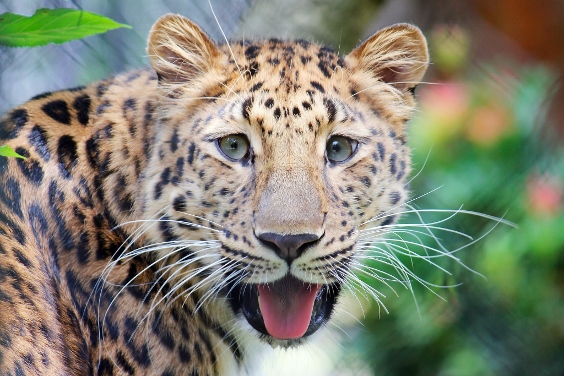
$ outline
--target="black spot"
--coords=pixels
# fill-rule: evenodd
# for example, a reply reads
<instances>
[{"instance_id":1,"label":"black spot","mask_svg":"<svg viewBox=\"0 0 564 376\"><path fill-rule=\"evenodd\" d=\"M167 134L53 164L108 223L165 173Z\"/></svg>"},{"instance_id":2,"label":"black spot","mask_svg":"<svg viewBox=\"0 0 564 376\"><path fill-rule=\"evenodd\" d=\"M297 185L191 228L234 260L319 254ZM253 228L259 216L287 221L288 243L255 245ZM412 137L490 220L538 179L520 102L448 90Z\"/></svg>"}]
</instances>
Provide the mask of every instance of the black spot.
<instances>
[{"instance_id":1,"label":"black spot","mask_svg":"<svg viewBox=\"0 0 564 376\"><path fill-rule=\"evenodd\" d=\"M260 51L260 47L256 45L250 45L245 51L245 57L250 60L255 59L259 55Z\"/></svg>"},{"instance_id":2,"label":"black spot","mask_svg":"<svg viewBox=\"0 0 564 376\"><path fill-rule=\"evenodd\" d=\"M130 211L133 206L133 199L131 193L128 189L124 188L128 186L126 177L122 174L117 175L116 183L117 187L120 187L120 189L115 189L115 198L119 205L119 208L123 211Z\"/></svg>"},{"instance_id":3,"label":"black spot","mask_svg":"<svg viewBox=\"0 0 564 376\"><path fill-rule=\"evenodd\" d=\"M247 98L242 104L242 114L245 119L247 119L247 121L250 121L250 112L252 108L253 102L252 98Z\"/></svg>"},{"instance_id":4,"label":"black spot","mask_svg":"<svg viewBox=\"0 0 564 376\"><path fill-rule=\"evenodd\" d=\"M378 142L377 147L379 155L380 161L383 161L385 158L385 148L383 144L384 143Z\"/></svg>"},{"instance_id":5,"label":"black spot","mask_svg":"<svg viewBox=\"0 0 564 376\"><path fill-rule=\"evenodd\" d=\"M301 115L300 111L298 107L294 107L292 111L293 116L298 117L302 116Z\"/></svg>"},{"instance_id":6,"label":"black spot","mask_svg":"<svg viewBox=\"0 0 564 376\"><path fill-rule=\"evenodd\" d=\"M26 125L29 119L28 112L24 109L16 109L9 113L7 117L7 121L2 121L0 124L0 139L11 139L17 137L20 129Z\"/></svg>"},{"instance_id":7,"label":"black spot","mask_svg":"<svg viewBox=\"0 0 564 376\"><path fill-rule=\"evenodd\" d=\"M96 112L99 115L103 114L107 109L111 107L111 103L109 100L105 100L97 107Z\"/></svg>"},{"instance_id":8,"label":"black spot","mask_svg":"<svg viewBox=\"0 0 564 376\"><path fill-rule=\"evenodd\" d=\"M308 56L301 55L300 58L303 65L305 65L310 62L312 58Z\"/></svg>"},{"instance_id":9,"label":"black spot","mask_svg":"<svg viewBox=\"0 0 564 376\"><path fill-rule=\"evenodd\" d=\"M39 234L45 235L48 229L48 223L44 213L40 206L35 203L30 206L28 213L30 224L34 234L37 238Z\"/></svg>"},{"instance_id":10,"label":"black spot","mask_svg":"<svg viewBox=\"0 0 564 376\"><path fill-rule=\"evenodd\" d=\"M152 329L154 334L158 336L162 345L166 347L171 352L176 346L173 335L171 333L167 328L163 326L160 319L162 317L158 314L153 323Z\"/></svg>"},{"instance_id":11,"label":"black spot","mask_svg":"<svg viewBox=\"0 0 564 376\"><path fill-rule=\"evenodd\" d=\"M28 136L28 139L30 144L44 161L49 161L51 156L50 152L48 148L47 139L47 133L41 126L37 125L33 127Z\"/></svg>"},{"instance_id":12,"label":"black spot","mask_svg":"<svg viewBox=\"0 0 564 376\"><path fill-rule=\"evenodd\" d=\"M32 265L30 261L20 250L14 249L13 252L14 255L17 260L23 265L27 268L30 268Z\"/></svg>"},{"instance_id":13,"label":"black spot","mask_svg":"<svg viewBox=\"0 0 564 376\"><path fill-rule=\"evenodd\" d=\"M89 250L90 252L88 233L85 232L80 235L77 246L76 253L79 263L84 264L88 262L89 260Z\"/></svg>"},{"instance_id":14,"label":"black spot","mask_svg":"<svg viewBox=\"0 0 564 376\"><path fill-rule=\"evenodd\" d=\"M62 175L66 180L71 178L72 169L76 166L78 157L77 154L77 145L72 136L67 135L60 137L57 149L57 152L59 164L59 168Z\"/></svg>"},{"instance_id":15,"label":"black spot","mask_svg":"<svg viewBox=\"0 0 564 376\"><path fill-rule=\"evenodd\" d=\"M15 151L19 154L23 156L28 158L27 160L17 159L17 163L24 176L30 180L34 185L39 186L42 181L44 176L44 172L40 163L32 158L29 157L29 153L25 148L18 147Z\"/></svg>"},{"instance_id":16,"label":"black spot","mask_svg":"<svg viewBox=\"0 0 564 376\"><path fill-rule=\"evenodd\" d=\"M389 194L390 199L390 203L393 205L395 205L399 202L401 198L401 194L398 192L394 191Z\"/></svg>"},{"instance_id":17,"label":"black spot","mask_svg":"<svg viewBox=\"0 0 564 376\"><path fill-rule=\"evenodd\" d=\"M336 114L337 110L335 105L333 101L330 99L325 99L324 98L323 103L327 111L328 117L328 122L331 123L334 121Z\"/></svg>"},{"instance_id":18,"label":"black spot","mask_svg":"<svg viewBox=\"0 0 564 376\"><path fill-rule=\"evenodd\" d=\"M51 210L55 220L55 224L58 229L58 237L63 246L67 250L74 249L74 241L73 236L71 232L68 228L62 214L61 210L61 206L64 204L65 198L64 192L59 189L55 181L51 181L49 188L49 202Z\"/></svg>"},{"instance_id":19,"label":"black spot","mask_svg":"<svg viewBox=\"0 0 564 376\"><path fill-rule=\"evenodd\" d=\"M371 182L370 178L369 178L365 176L360 178L361 182L368 188L371 186Z\"/></svg>"},{"instance_id":20,"label":"black spot","mask_svg":"<svg viewBox=\"0 0 564 376\"><path fill-rule=\"evenodd\" d=\"M188 364L191 363L191 355L189 351L185 346L181 344L178 349L178 353L180 358L180 362Z\"/></svg>"},{"instance_id":21,"label":"black spot","mask_svg":"<svg viewBox=\"0 0 564 376\"><path fill-rule=\"evenodd\" d=\"M390 171L392 175L395 175L397 171L396 162L397 157L395 153L391 155L390 158L389 165L390 163Z\"/></svg>"},{"instance_id":22,"label":"black spot","mask_svg":"<svg viewBox=\"0 0 564 376\"><path fill-rule=\"evenodd\" d=\"M35 100L43 99L48 97L52 95L53 93L49 91L42 93L32 97L30 100L32 101Z\"/></svg>"},{"instance_id":23,"label":"black spot","mask_svg":"<svg viewBox=\"0 0 564 376\"><path fill-rule=\"evenodd\" d=\"M90 297L90 293L86 291L86 290L75 273L69 270L68 270L65 275L68 287L71 294L71 299L74 306L78 312L84 312L85 306L84 306Z\"/></svg>"},{"instance_id":24,"label":"black spot","mask_svg":"<svg viewBox=\"0 0 564 376\"><path fill-rule=\"evenodd\" d=\"M125 100L122 108L124 115L129 111L135 111L136 107L136 100L133 98L129 98Z\"/></svg>"},{"instance_id":25,"label":"black spot","mask_svg":"<svg viewBox=\"0 0 564 376\"><path fill-rule=\"evenodd\" d=\"M265 105L268 109L272 108L274 104L274 100L271 98L270 98L265 101Z\"/></svg>"},{"instance_id":26,"label":"black spot","mask_svg":"<svg viewBox=\"0 0 564 376\"><path fill-rule=\"evenodd\" d=\"M129 375L133 375L135 374L135 370L133 366L131 365L122 351L118 351L117 353L116 362L120 369L120 371L122 371Z\"/></svg>"},{"instance_id":27,"label":"black spot","mask_svg":"<svg viewBox=\"0 0 564 376\"><path fill-rule=\"evenodd\" d=\"M106 358L103 358L99 361L98 366L98 371L97 375L102 376L107 376L114 375L115 371L113 363L110 359Z\"/></svg>"},{"instance_id":28,"label":"black spot","mask_svg":"<svg viewBox=\"0 0 564 376\"><path fill-rule=\"evenodd\" d=\"M252 92L253 92L259 89L263 86L263 82L259 82L252 86L253 87L249 90Z\"/></svg>"},{"instance_id":29,"label":"black spot","mask_svg":"<svg viewBox=\"0 0 564 376\"><path fill-rule=\"evenodd\" d=\"M189 165L192 165L194 158L195 147L196 147L194 142L191 142L188 148L188 152L187 161Z\"/></svg>"},{"instance_id":30,"label":"black spot","mask_svg":"<svg viewBox=\"0 0 564 376\"><path fill-rule=\"evenodd\" d=\"M386 226L390 225L394 222L395 218L395 216L391 215L392 216L388 216L381 224L381 226Z\"/></svg>"},{"instance_id":31,"label":"black spot","mask_svg":"<svg viewBox=\"0 0 564 376\"><path fill-rule=\"evenodd\" d=\"M81 204L88 208L94 207L94 203L92 200L93 195L88 184L83 176L81 176L79 181L77 185L73 188L73 192L80 201Z\"/></svg>"},{"instance_id":32,"label":"black spot","mask_svg":"<svg viewBox=\"0 0 564 376\"><path fill-rule=\"evenodd\" d=\"M183 176L184 168L184 159L183 157L179 157L178 159L177 157L176 167L178 176L181 177Z\"/></svg>"},{"instance_id":33,"label":"black spot","mask_svg":"<svg viewBox=\"0 0 564 376\"><path fill-rule=\"evenodd\" d=\"M315 81L311 81L311 83L312 87L318 90L319 92L324 93L325 93L325 90L323 86L319 83Z\"/></svg>"},{"instance_id":34,"label":"black spot","mask_svg":"<svg viewBox=\"0 0 564 376\"><path fill-rule=\"evenodd\" d=\"M108 89L108 85L105 83L100 83L97 87L96 93L98 97L102 97L107 91Z\"/></svg>"},{"instance_id":35,"label":"black spot","mask_svg":"<svg viewBox=\"0 0 564 376\"><path fill-rule=\"evenodd\" d=\"M405 161L401 160L400 162L400 166L399 171L397 175L397 179L400 180L404 177L405 173L406 165Z\"/></svg>"},{"instance_id":36,"label":"black spot","mask_svg":"<svg viewBox=\"0 0 564 376\"><path fill-rule=\"evenodd\" d=\"M273 66L276 66L280 64L280 60L276 57L272 58L267 59L267 62Z\"/></svg>"},{"instance_id":37,"label":"black spot","mask_svg":"<svg viewBox=\"0 0 564 376\"><path fill-rule=\"evenodd\" d=\"M299 45L305 49L308 49L311 45L312 44L308 41L303 39L296 39L295 42Z\"/></svg>"},{"instance_id":38,"label":"black spot","mask_svg":"<svg viewBox=\"0 0 564 376\"><path fill-rule=\"evenodd\" d=\"M247 67L243 67L244 71L245 78L248 80L252 78L252 76L257 74L259 70L259 66L258 62L254 61Z\"/></svg>"},{"instance_id":39,"label":"black spot","mask_svg":"<svg viewBox=\"0 0 564 376\"><path fill-rule=\"evenodd\" d=\"M89 121L89 115L91 104L91 98L87 95L83 95L76 98L73 103L73 106L77 113L77 118L81 125L87 125Z\"/></svg>"},{"instance_id":40,"label":"black spot","mask_svg":"<svg viewBox=\"0 0 564 376\"><path fill-rule=\"evenodd\" d=\"M17 376L26 376L26 373L22 367L22 366L19 361L16 361L14 364L14 375Z\"/></svg>"},{"instance_id":41,"label":"black spot","mask_svg":"<svg viewBox=\"0 0 564 376\"><path fill-rule=\"evenodd\" d=\"M160 229L164 239L168 242L172 242L178 240L178 237L175 235L171 226L172 226L170 218L168 216L164 216L159 223L159 229Z\"/></svg>"},{"instance_id":42,"label":"black spot","mask_svg":"<svg viewBox=\"0 0 564 376\"><path fill-rule=\"evenodd\" d=\"M20 183L12 178L8 178L5 180L0 178L0 200L6 205L8 209L16 215L21 218L23 215L21 208L21 196Z\"/></svg>"},{"instance_id":43,"label":"black spot","mask_svg":"<svg viewBox=\"0 0 564 376\"><path fill-rule=\"evenodd\" d=\"M175 128L172 136L170 142L170 148L173 153L178 149L179 140L178 129Z\"/></svg>"},{"instance_id":44,"label":"black spot","mask_svg":"<svg viewBox=\"0 0 564 376\"><path fill-rule=\"evenodd\" d=\"M306 110L310 111L312 107L310 103L306 101L302 102L302 107Z\"/></svg>"},{"instance_id":45,"label":"black spot","mask_svg":"<svg viewBox=\"0 0 564 376\"><path fill-rule=\"evenodd\" d=\"M142 343L138 343L132 339L125 342L135 361L143 368L148 368L151 363L151 358L149 349L147 344L143 338ZM124 338L130 339L138 329L135 321L130 318L126 318L126 326L127 330L124 334ZM128 320L132 320L134 324L130 323L127 323ZM144 374L146 372L139 372L140 374Z\"/></svg>"},{"instance_id":46,"label":"black spot","mask_svg":"<svg viewBox=\"0 0 564 376\"><path fill-rule=\"evenodd\" d=\"M175 198L173 202L173 209L176 211L181 212L185 212L187 208L186 207L186 198L183 196L179 196Z\"/></svg>"},{"instance_id":47,"label":"black spot","mask_svg":"<svg viewBox=\"0 0 564 376\"><path fill-rule=\"evenodd\" d=\"M86 141L85 145L86 147L86 152L87 158L91 166L91 167L96 168L99 155L98 142L96 136L94 136Z\"/></svg>"},{"instance_id":48,"label":"black spot","mask_svg":"<svg viewBox=\"0 0 564 376\"><path fill-rule=\"evenodd\" d=\"M274 110L274 114L275 120L279 120L281 116L281 111L279 107L278 107Z\"/></svg>"},{"instance_id":49,"label":"black spot","mask_svg":"<svg viewBox=\"0 0 564 376\"><path fill-rule=\"evenodd\" d=\"M330 66L327 61L323 60L320 60L318 64L318 68L321 70L325 77L330 78L331 78L332 72L331 74Z\"/></svg>"},{"instance_id":50,"label":"black spot","mask_svg":"<svg viewBox=\"0 0 564 376\"><path fill-rule=\"evenodd\" d=\"M67 103L62 100L54 100L43 105L42 110L50 117L56 121L66 125L70 125L70 121L71 119L70 114Z\"/></svg>"},{"instance_id":51,"label":"black spot","mask_svg":"<svg viewBox=\"0 0 564 376\"><path fill-rule=\"evenodd\" d=\"M201 363L203 362L203 356L201 348L199 345L200 344L196 342L194 345L194 349L197 357L198 358L198 362Z\"/></svg>"}]
</instances>

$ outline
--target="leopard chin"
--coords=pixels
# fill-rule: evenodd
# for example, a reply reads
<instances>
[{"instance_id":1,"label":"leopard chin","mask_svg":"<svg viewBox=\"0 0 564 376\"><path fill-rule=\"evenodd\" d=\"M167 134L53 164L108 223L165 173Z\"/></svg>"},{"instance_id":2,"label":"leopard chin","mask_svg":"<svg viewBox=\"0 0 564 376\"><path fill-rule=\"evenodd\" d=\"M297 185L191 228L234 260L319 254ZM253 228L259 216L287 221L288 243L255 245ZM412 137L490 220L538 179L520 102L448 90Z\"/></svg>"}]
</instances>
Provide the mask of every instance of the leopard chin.
<instances>
[{"instance_id":1,"label":"leopard chin","mask_svg":"<svg viewBox=\"0 0 564 376\"><path fill-rule=\"evenodd\" d=\"M226 286L226 297L230 303L231 308L236 315L241 314L244 318L257 333L260 339L274 347L288 348L298 346L308 337L315 333L329 321L334 311L342 285L337 282L330 284L317 285L303 281L288 273L287 275L276 281L263 284L242 284Z\"/></svg>"}]
</instances>

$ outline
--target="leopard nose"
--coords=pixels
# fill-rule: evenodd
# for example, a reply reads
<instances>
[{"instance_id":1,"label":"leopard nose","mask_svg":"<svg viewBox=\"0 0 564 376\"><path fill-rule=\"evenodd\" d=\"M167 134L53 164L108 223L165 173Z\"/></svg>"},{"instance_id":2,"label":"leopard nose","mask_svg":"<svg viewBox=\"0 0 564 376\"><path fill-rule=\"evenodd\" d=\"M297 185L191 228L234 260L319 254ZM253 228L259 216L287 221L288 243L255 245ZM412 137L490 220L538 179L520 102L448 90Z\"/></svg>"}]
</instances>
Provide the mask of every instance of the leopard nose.
<instances>
[{"instance_id":1,"label":"leopard nose","mask_svg":"<svg viewBox=\"0 0 564 376\"><path fill-rule=\"evenodd\" d=\"M266 233L257 234L257 237L275 250L276 254L283 259L290 265L294 259L298 258L308 246L321 238L315 234L302 234L288 235L269 232L264 232Z\"/></svg>"}]
</instances>

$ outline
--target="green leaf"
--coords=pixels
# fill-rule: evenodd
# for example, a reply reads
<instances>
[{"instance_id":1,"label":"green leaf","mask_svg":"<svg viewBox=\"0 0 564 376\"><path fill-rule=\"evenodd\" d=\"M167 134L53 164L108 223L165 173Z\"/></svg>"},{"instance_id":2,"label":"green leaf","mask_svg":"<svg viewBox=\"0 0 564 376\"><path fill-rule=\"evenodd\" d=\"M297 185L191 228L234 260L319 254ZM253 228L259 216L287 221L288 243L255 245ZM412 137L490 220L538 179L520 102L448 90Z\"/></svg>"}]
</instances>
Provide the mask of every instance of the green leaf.
<instances>
[{"instance_id":1,"label":"green leaf","mask_svg":"<svg viewBox=\"0 0 564 376\"><path fill-rule=\"evenodd\" d=\"M15 157L19 158L26 159L26 158L17 153L12 149L9 147L5 145L4 146L0 146L0 156L9 157Z\"/></svg>"},{"instance_id":2,"label":"green leaf","mask_svg":"<svg viewBox=\"0 0 564 376\"><path fill-rule=\"evenodd\" d=\"M30 17L9 13L0 14L0 45L15 47L27 47L39 46L51 43L61 44L73 40L119 28L132 28L128 25L120 24L110 19L87 11L66 8L50 9L41 8L37 10L34 15Z\"/></svg>"}]
</instances>

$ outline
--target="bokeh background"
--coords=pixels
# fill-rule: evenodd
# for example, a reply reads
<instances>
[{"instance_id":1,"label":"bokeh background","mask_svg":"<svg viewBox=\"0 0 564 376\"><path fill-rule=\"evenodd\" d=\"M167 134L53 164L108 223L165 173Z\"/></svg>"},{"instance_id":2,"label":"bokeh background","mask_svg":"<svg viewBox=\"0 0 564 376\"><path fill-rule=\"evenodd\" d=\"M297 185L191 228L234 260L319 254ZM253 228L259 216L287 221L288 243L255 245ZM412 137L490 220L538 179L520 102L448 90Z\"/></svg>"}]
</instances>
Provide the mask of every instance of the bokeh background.
<instances>
[{"instance_id":1,"label":"bokeh background","mask_svg":"<svg viewBox=\"0 0 564 376\"><path fill-rule=\"evenodd\" d=\"M390 288L372 278L361 277L383 293L387 311L369 299L348 297L331 328L310 347L299 351L281 351L268 355L268 362L252 369L253 374L294 375L564 375L564 91L561 84L564 67L564 2L560 0L480 0L458 1L422 0L290 0L176 1L102 0L80 1L46 0L42 1L0 0L0 11L31 15L36 8L74 7L96 12L133 26L133 30L122 29L66 44L29 49L0 48L0 114L38 93L84 84L126 70L148 65L144 42L152 23L165 12L182 13L200 24L214 39L275 36L288 38L299 37L328 44L344 55L375 30L396 22L412 22L422 28L429 40L432 63L424 82L417 90L419 109L409 128L414 163L412 206L420 212L405 215L402 223L428 223L416 227L421 236L394 239L411 249L411 257L399 247L391 249L425 284L412 279L401 284L390 280ZM469 213L483 213L514 222L517 228ZM398 275L395 269L373 263L369 266ZM450 251L450 257L434 257ZM452 233L433 226L456 230Z\"/></svg>"}]
</instances>

